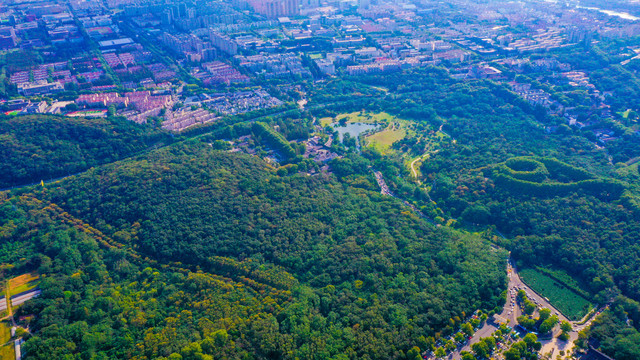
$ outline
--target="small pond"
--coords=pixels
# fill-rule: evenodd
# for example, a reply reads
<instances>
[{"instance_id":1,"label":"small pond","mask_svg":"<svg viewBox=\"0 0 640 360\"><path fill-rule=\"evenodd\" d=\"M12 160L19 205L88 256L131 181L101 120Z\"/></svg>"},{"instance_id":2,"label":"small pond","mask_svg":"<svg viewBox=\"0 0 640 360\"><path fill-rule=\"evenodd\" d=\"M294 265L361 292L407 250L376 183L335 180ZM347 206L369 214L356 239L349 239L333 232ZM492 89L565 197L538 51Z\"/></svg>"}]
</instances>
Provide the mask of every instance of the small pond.
<instances>
[{"instance_id":1,"label":"small pond","mask_svg":"<svg viewBox=\"0 0 640 360\"><path fill-rule=\"evenodd\" d=\"M348 123L343 126L336 122L330 125L334 129L339 132L339 139L342 143L344 134L349 133L351 137L356 137L356 145L358 150L360 149L359 136L363 133L369 131L374 130L380 127L381 125L372 124L364 123Z\"/></svg>"}]
</instances>

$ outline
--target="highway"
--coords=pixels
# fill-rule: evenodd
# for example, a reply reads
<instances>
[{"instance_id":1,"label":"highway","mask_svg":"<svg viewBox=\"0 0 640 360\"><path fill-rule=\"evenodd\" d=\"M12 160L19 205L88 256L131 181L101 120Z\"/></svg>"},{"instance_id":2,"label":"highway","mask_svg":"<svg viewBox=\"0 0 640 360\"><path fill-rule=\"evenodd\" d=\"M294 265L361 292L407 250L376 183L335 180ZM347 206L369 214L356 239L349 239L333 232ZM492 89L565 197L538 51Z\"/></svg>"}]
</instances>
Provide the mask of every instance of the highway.
<instances>
[{"instance_id":1,"label":"highway","mask_svg":"<svg viewBox=\"0 0 640 360\"><path fill-rule=\"evenodd\" d=\"M31 299L40 295L41 294L41 290L37 289L24 293L20 294L11 298L11 305L13 306L17 306Z\"/></svg>"}]
</instances>

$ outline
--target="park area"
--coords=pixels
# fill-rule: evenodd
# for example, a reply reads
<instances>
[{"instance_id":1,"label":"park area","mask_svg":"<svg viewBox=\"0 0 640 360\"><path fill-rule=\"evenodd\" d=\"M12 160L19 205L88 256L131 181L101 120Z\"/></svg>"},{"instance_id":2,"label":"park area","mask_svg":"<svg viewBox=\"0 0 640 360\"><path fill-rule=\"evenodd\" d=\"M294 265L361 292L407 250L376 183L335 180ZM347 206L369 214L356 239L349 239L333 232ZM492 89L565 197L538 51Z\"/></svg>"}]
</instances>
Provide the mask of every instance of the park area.
<instances>
[{"instance_id":1,"label":"park area","mask_svg":"<svg viewBox=\"0 0 640 360\"><path fill-rule=\"evenodd\" d=\"M548 275L536 269L527 268L519 270L519 274L523 282L540 294L549 299L549 302L571 320L578 321L591 310L592 304L584 297L560 281L555 279Z\"/></svg>"},{"instance_id":2,"label":"park area","mask_svg":"<svg viewBox=\"0 0 640 360\"><path fill-rule=\"evenodd\" d=\"M398 141L404 139L411 131L408 127L407 121L399 119L385 112L375 113L361 111L363 112L356 112L341 114L335 117L326 117L320 119L320 124L324 127L336 123L342 122L346 124L354 123L371 124L383 124L384 128L370 135L366 136L365 141L365 145L374 148L384 154L390 152L392 144Z\"/></svg>"},{"instance_id":3,"label":"park area","mask_svg":"<svg viewBox=\"0 0 640 360\"><path fill-rule=\"evenodd\" d=\"M389 127L386 129L378 132L366 137L366 144L376 149L383 154L387 153L393 144L393 143L402 139L407 135L407 131L400 126L396 127Z\"/></svg>"},{"instance_id":4,"label":"park area","mask_svg":"<svg viewBox=\"0 0 640 360\"><path fill-rule=\"evenodd\" d=\"M325 127L346 118L348 123L366 123L370 124L379 123L388 123L396 119L395 117L387 113L383 112L378 113L364 112L352 112L338 115L335 117L326 117L319 119L321 127Z\"/></svg>"}]
</instances>

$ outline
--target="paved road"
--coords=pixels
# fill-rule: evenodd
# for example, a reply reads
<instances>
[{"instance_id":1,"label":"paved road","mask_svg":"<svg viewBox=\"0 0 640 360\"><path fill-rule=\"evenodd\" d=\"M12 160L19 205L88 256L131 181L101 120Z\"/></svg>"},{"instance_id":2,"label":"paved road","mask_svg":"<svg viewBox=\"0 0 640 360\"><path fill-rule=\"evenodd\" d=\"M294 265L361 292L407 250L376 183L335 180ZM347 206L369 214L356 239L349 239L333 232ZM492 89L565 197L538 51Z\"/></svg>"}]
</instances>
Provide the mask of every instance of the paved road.
<instances>
[{"instance_id":1,"label":"paved road","mask_svg":"<svg viewBox=\"0 0 640 360\"><path fill-rule=\"evenodd\" d=\"M41 294L41 290L37 289L30 291L11 298L11 305L13 306L17 306L31 299L40 295Z\"/></svg>"},{"instance_id":2,"label":"paved road","mask_svg":"<svg viewBox=\"0 0 640 360\"><path fill-rule=\"evenodd\" d=\"M383 175L378 171L374 171L374 175L379 186L381 190L381 194L383 195L394 196L390 191L388 186L385 181Z\"/></svg>"},{"instance_id":3,"label":"paved road","mask_svg":"<svg viewBox=\"0 0 640 360\"><path fill-rule=\"evenodd\" d=\"M509 320L509 324L513 326L517 323L515 319L521 314L519 307L515 303L515 299L512 306L512 298L511 294L516 291L516 287L519 286L519 277L516 275L514 276L510 260L507 265L507 271L509 279L507 301L504 306L502 311L499 315ZM454 352L448 357L451 359L461 359L461 351L467 351L471 352L471 346L476 343L482 338L491 336L499 327L490 319L485 322L485 323L473 336L468 343Z\"/></svg>"},{"instance_id":4,"label":"paved road","mask_svg":"<svg viewBox=\"0 0 640 360\"><path fill-rule=\"evenodd\" d=\"M499 315L509 320L510 327L511 326L517 325L516 318L521 315L520 309L515 303L515 296L511 296L517 292L517 287L521 286L521 282L517 274L515 274L511 265L511 261L509 261L507 265L507 273L509 278L507 300L502 311ZM452 359L461 359L461 351L467 351L471 352L471 346L476 343L482 338L491 336L500 327L489 319L485 323L473 336L468 343L451 354L449 358Z\"/></svg>"},{"instance_id":5,"label":"paved road","mask_svg":"<svg viewBox=\"0 0 640 360\"><path fill-rule=\"evenodd\" d=\"M551 305L546 299L535 292L524 283L522 281L517 273L517 269L511 265L514 265L510 262L508 269L510 269L509 273L510 281L510 289L512 284L517 288L523 289L527 292L527 297L533 302L540 308L545 308L550 309L553 315L557 315L560 321L567 321L571 322L567 317L563 315L560 311Z\"/></svg>"},{"instance_id":6,"label":"paved road","mask_svg":"<svg viewBox=\"0 0 640 360\"><path fill-rule=\"evenodd\" d=\"M558 340L557 337L560 333L559 325L554 328L553 333L553 338L539 341L543 344L541 354L552 353L554 359L561 349L567 353L573 349L573 343L578 337L578 332L589 326L595 317L581 325L571 321L541 296L536 293L521 280L511 260L508 261L507 268L507 272L509 280L507 294L507 300L500 315L509 321L509 325L513 327L517 324L517 317L522 316L522 311L515 301L519 289L525 290L529 299L538 305L538 308L545 308L550 309L553 315L557 315L560 321L568 321L572 324L573 329L570 333L570 339L566 342ZM490 336L499 328L492 321L488 320L474 335L470 341L465 345L449 355L448 359L461 359L461 351L471 351L471 345L478 342L482 338Z\"/></svg>"},{"instance_id":7,"label":"paved road","mask_svg":"<svg viewBox=\"0 0 640 360\"><path fill-rule=\"evenodd\" d=\"M430 151L420 156L415 159L410 163L410 167L412 172L413 177L417 180L418 180L418 176L417 171L415 168L415 163L419 161L420 160L425 160L427 159L438 152L440 150L436 150L434 151Z\"/></svg>"}]
</instances>

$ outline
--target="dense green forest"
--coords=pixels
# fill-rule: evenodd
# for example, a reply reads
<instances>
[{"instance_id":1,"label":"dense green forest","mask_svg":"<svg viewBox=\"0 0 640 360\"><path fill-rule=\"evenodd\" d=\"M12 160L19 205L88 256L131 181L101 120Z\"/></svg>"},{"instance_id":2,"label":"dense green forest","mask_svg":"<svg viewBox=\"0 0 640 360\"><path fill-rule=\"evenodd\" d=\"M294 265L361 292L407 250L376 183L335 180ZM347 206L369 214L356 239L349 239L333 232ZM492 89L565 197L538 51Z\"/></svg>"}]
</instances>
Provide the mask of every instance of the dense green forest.
<instances>
[{"instance_id":1,"label":"dense green forest","mask_svg":"<svg viewBox=\"0 0 640 360\"><path fill-rule=\"evenodd\" d=\"M0 188L37 182L80 172L94 166L115 161L145 150L151 146L171 142L171 136L148 126L138 125L132 122L117 118L109 119L89 119L39 115L14 117L0 116Z\"/></svg>"},{"instance_id":2,"label":"dense green forest","mask_svg":"<svg viewBox=\"0 0 640 360\"><path fill-rule=\"evenodd\" d=\"M33 359L39 354L73 354L70 358L109 357L156 358L162 356L174 358L249 358L402 359L413 346L429 350L435 337L452 332L475 309L492 309L503 301L500 295L505 286L504 253L491 248L479 238L429 224L394 199L336 181L332 176L281 175L259 158L215 150L199 141L165 147L139 158L97 168L29 196L11 197L2 206L3 258L20 268L35 267L43 274L43 295L21 311L36 314L31 325L34 336L24 345ZM19 259L14 258L13 248L30 249Z\"/></svg>"},{"instance_id":3,"label":"dense green forest","mask_svg":"<svg viewBox=\"0 0 640 360\"><path fill-rule=\"evenodd\" d=\"M593 146L579 131L548 133L544 124L552 124L554 120L541 114L502 85L487 81L456 83L436 68L382 76L362 77L362 83L385 87L396 91L379 99L364 98L357 104L373 111L383 110L442 128L456 141L440 142L440 149L421 165L422 180L428 185L429 194L446 216L457 220L457 225L476 224L494 227L507 236L508 240L497 237L496 242L512 250L517 261L530 265L549 265L563 268L586 283L598 302L605 303L618 291L640 300L640 251L637 240L639 235L636 181L639 173L630 171L624 177L607 158L606 152ZM332 115L331 111L349 111L351 104L331 110L323 109L322 113ZM522 157L537 156L526 163L515 163ZM328 89L339 86L326 84ZM505 166L511 163L516 169ZM405 170L405 178L411 175Z\"/></svg>"},{"instance_id":4,"label":"dense green forest","mask_svg":"<svg viewBox=\"0 0 640 360\"><path fill-rule=\"evenodd\" d=\"M546 126L558 124L557 119L539 112L502 85L487 81L457 83L435 68L381 76L361 77L363 84L387 87L391 92L375 100L363 92L355 102L320 110L318 115L333 116L338 113L361 110L384 111L431 126L433 130L441 126L453 140L439 142L437 151L431 151L428 161L421 163L421 178L429 195L444 218L454 219L455 226L489 229L496 243L509 249L520 265L529 266L543 265L563 269L580 281L596 303L605 304L621 293L636 300L640 300L640 233L637 183L639 178L637 168L613 163L631 159L637 152L625 150L638 142L630 136L616 142L606 150L594 146L587 131L561 126L558 132L546 132ZM603 348L608 354L627 359L637 358L639 351L629 348L626 357L617 355L628 341L633 341L631 332L622 321L619 327L625 333L602 336ZM404 178L412 177L399 158L395 167L396 174ZM403 143L412 144L411 156L420 155L418 140L404 139ZM345 82L341 85L327 83L326 89L338 89L342 86L358 89L353 83ZM374 159L366 150L362 155ZM405 192L405 197L411 198L413 194Z\"/></svg>"},{"instance_id":5,"label":"dense green forest","mask_svg":"<svg viewBox=\"0 0 640 360\"><path fill-rule=\"evenodd\" d=\"M637 302L640 298L640 206L637 167L614 163L636 156L633 137L606 150L594 146L586 131L565 126L554 132L546 131L561 121L527 104L504 85L484 80L463 83L454 80L441 68L429 68L378 76L327 80L310 89L310 112L296 109L278 117L261 116L258 121L237 117L188 132L189 140L142 153L147 148L173 141L163 132L117 120L71 120L54 117L2 118L4 185L13 185L89 170L45 189L15 191L3 198L0 207L0 256L8 274L37 269L43 276L43 295L22 308L21 315L35 314L30 324L33 335L24 346L32 359L43 353L69 358L274 359L405 359L415 345L422 350L434 349L434 339L452 333L476 309L490 310L502 304L505 285L504 262L506 254L465 230L481 228L494 243L509 250L519 265L562 268L586 288L579 290L601 305L616 300L588 334L601 341L604 351L626 360L638 352L622 353L625 344L637 339ZM343 156L329 162L329 172L317 171L321 165L302 158L305 146L295 141L315 133L312 118L364 111L389 113L415 125L411 135L394 144L389 154L334 142L331 149ZM232 139L249 134L260 155L274 149L286 166L279 167L254 156L223 151L231 146L220 139ZM422 218L396 198L380 195L372 170L380 171L394 194L419 208L429 219ZM425 155L416 182L407 166L407 158ZM328 128L321 137L336 136ZM428 137L441 136L435 145ZM619 329L607 336L609 326Z\"/></svg>"},{"instance_id":6,"label":"dense green forest","mask_svg":"<svg viewBox=\"0 0 640 360\"><path fill-rule=\"evenodd\" d=\"M478 114L471 119L453 117L446 126L458 142L443 145L443 149L421 167L422 173L432 184L430 195L449 215L464 222L494 226L513 241L500 242L511 249L516 259L528 265L546 264L561 267L588 282L593 293L601 293L597 300L604 304L616 287L635 299L640 299L640 284L636 280L640 274L640 250L637 243L639 232L635 187L622 180L637 181L637 172L635 178L620 179L614 167L606 162L604 151L598 151L582 137L569 134L548 134L524 115L513 116L523 110L513 108L507 122L497 122L491 114L495 108L486 115ZM545 160L540 173L534 168L510 169L501 164L523 155L543 156Z\"/></svg>"},{"instance_id":7,"label":"dense green forest","mask_svg":"<svg viewBox=\"0 0 640 360\"><path fill-rule=\"evenodd\" d=\"M585 349L589 344L587 339L594 338L598 343L590 345L599 345L602 350L617 360L632 360L637 359L640 355L640 303L623 297L618 297L611 305L610 309L602 313L594 322L590 328L580 334L577 344Z\"/></svg>"}]
</instances>

